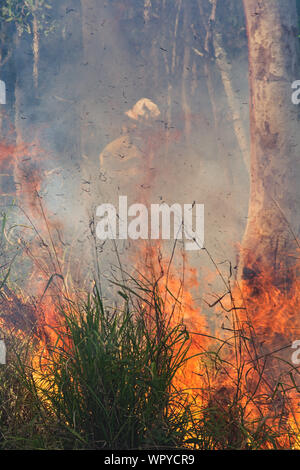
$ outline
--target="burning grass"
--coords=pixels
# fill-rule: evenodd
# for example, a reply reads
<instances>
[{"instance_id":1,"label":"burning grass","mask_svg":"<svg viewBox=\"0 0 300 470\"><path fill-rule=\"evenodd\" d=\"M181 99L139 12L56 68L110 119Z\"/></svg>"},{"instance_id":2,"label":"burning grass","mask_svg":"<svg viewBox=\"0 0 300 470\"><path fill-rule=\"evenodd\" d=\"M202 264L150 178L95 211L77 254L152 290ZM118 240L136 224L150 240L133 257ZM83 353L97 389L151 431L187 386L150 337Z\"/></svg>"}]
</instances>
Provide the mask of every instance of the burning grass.
<instances>
[{"instance_id":1,"label":"burning grass","mask_svg":"<svg viewBox=\"0 0 300 470\"><path fill-rule=\"evenodd\" d=\"M139 269L132 276L122 270L122 282L114 281L114 298L119 289L118 307L112 307L102 295L100 285L92 291L81 282L79 290L72 281L70 262L59 237L60 223L51 220L39 194L40 178L33 173L33 179L22 186L25 207L14 206L23 213L23 220L8 227L5 214L0 232L0 255L2 262L2 279L0 283L0 326L5 336L8 352L6 365L0 365L0 449L103 449L164 448L222 449L256 449L299 448L299 415L298 411L299 373L297 366L290 364L288 352L291 344L290 326L296 326L299 297L297 275L288 291L284 292L275 287L268 272L259 278L259 289L235 285L230 276L226 279L213 262L217 275L221 276L225 291L208 307L222 319L219 330L212 335L206 320L207 316L194 304L192 292L198 288L195 272L189 268L180 275L172 263L165 263L156 248L147 250L131 263ZM17 282L24 272L32 272L22 287ZM19 259L26 265L26 269L19 268ZM82 289L87 291L82 301Z\"/></svg>"},{"instance_id":2,"label":"burning grass","mask_svg":"<svg viewBox=\"0 0 300 470\"><path fill-rule=\"evenodd\" d=\"M297 420L293 420L290 389L285 388L282 376L270 383L266 364L272 355L253 358L249 352L253 345L251 337L238 317L238 307L231 311L231 327L225 339L211 337L202 331L188 331L183 318L174 315L174 309L157 283L133 278L134 286L120 285L120 308L108 308L97 289L82 302L75 303L70 301L59 307L60 324L52 327L51 341L42 345L41 337L34 332L21 338L18 333L8 338L8 363L0 369L0 447L4 449L103 449L165 448L224 449L240 449L293 448L298 446ZM289 366L285 375L298 371L295 367ZM179 302L172 292L173 305ZM296 385L293 389L293 399L298 392Z\"/></svg>"}]
</instances>

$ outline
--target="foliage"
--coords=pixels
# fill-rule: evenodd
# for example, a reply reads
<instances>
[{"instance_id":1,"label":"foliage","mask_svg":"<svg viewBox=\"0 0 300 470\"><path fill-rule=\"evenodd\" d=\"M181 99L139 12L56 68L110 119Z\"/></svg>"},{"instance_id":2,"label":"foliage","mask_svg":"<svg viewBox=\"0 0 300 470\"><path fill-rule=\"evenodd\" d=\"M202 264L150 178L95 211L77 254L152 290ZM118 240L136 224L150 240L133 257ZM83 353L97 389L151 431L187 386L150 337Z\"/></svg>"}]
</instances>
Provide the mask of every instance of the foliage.
<instances>
[{"instance_id":1,"label":"foliage","mask_svg":"<svg viewBox=\"0 0 300 470\"><path fill-rule=\"evenodd\" d=\"M29 410L35 410L35 418L31 422L31 431L28 435L28 424L21 423L14 445L28 448L42 445L41 440L36 437L37 429L46 416L49 429L56 428L56 448L73 448L97 449L101 448L120 449L166 446L177 446L180 441L183 427L181 409L186 396L178 394L172 383L175 373L185 362L190 338L182 324L163 331L158 340L158 324L146 325L145 319L139 315L132 315L129 311L127 302L122 311L109 311L104 308L98 292L78 310L65 312L66 329L64 333L58 332L58 341L50 350L46 365L39 368L28 360L28 354L16 352L14 360L18 378L24 394L30 403ZM3 446L11 448L11 428L6 421L0 421L3 437ZM9 389L3 375L0 390ZM13 413L16 418L19 412L17 406ZM43 444L49 446L50 440L46 439Z\"/></svg>"},{"instance_id":2,"label":"foliage","mask_svg":"<svg viewBox=\"0 0 300 470\"><path fill-rule=\"evenodd\" d=\"M26 32L31 34L33 30L33 20L36 19L38 31L43 32L46 36L55 29L55 22L50 15L50 11L52 8L51 4L46 0L5 0L1 8L1 16L4 21L8 23L13 22L15 24L19 34Z\"/></svg>"},{"instance_id":3,"label":"foliage","mask_svg":"<svg viewBox=\"0 0 300 470\"><path fill-rule=\"evenodd\" d=\"M128 296L122 292L122 297L125 301L122 309L105 309L101 296L96 290L81 306L67 305L62 313L65 321L64 328L55 327L57 342L43 352L33 337L22 341L11 334L8 344L9 356L7 366L0 366L0 449L98 449L185 448L217 450L222 449L272 449L293 447L295 440L293 433L287 426L272 426L272 417L265 413L252 418L249 410L255 401L257 407L262 399L260 392L247 393L243 384L249 373L245 361L228 362L228 357L223 352L224 346L199 354L209 381L198 394L190 394L188 390L177 389L173 377L189 363L190 337L182 323L167 327L161 321L162 299L156 295L155 312L150 319L141 303L140 309L130 310ZM231 378L226 387L213 387L214 377L224 374ZM277 393L270 391L270 397L265 396L263 401L273 401ZM236 346L235 357L240 355L242 345L235 341ZM228 345L228 339L221 344Z\"/></svg>"}]
</instances>

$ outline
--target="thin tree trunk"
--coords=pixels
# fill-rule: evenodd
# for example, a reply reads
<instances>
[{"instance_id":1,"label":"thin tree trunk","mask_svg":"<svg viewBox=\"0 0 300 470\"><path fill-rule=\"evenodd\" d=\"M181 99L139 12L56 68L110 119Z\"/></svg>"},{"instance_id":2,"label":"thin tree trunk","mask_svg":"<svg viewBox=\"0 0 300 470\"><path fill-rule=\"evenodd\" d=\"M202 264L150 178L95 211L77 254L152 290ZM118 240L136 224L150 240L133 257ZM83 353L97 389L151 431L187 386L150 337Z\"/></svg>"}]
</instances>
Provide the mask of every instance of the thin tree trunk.
<instances>
[{"instance_id":1,"label":"thin tree trunk","mask_svg":"<svg viewBox=\"0 0 300 470\"><path fill-rule=\"evenodd\" d=\"M191 56L190 52L191 48L189 44L184 46L182 68L182 78L181 93L182 107L184 116L185 130L185 136L186 142L190 142L189 141L191 134L191 109L189 101L190 91L190 82L189 78L190 74L190 62ZM189 10L186 6L186 11L184 11L183 28L185 33L188 29L189 25Z\"/></svg>"},{"instance_id":2,"label":"thin tree trunk","mask_svg":"<svg viewBox=\"0 0 300 470\"><path fill-rule=\"evenodd\" d=\"M233 88L233 83L232 68L227 56L226 52L222 45L221 33L215 32L213 35L213 39L216 61L219 68L228 103L232 116L233 126L237 142L243 158L246 169L249 171L249 163L250 159L249 152L249 142L246 130L245 130L240 111L240 102Z\"/></svg>"},{"instance_id":3,"label":"thin tree trunk","mask_svg":"<svg viewBox=\"0 0 300 470\"><path fill-rule=\"evenodd\" d=\"M149 22L150 18L150 13L152 5L151 4L151 0L144 0L144 23L147 24Z\"/></svg>"},{"instance_id":4,"label":"thin tree trunk","mask_svg":"<svg viewBox=\"0 0 300 470\"><path fill-rule=\"evenodd\" d=\"M185 125L185 137L188 141L191 134L191 111L190 106L188 101L189 75L190 53L190 47L185 45L184 51L183 62L182 85L182 107L184 115Z\"/></svg>"},{"instance_id":5,"label":"thin tree trunk","mask_svg":"<svg viewBox=\"0 0 300 470\"><path fill-rule=\"evenodd\" d=\"M39 51L39 42L38 23L37 18L35 12L33 15L33 45L32 43L33 51L33 58L34 56L33 65L33 79L35 88L38 88L38 77Z\"/></svg>"}]
</instances>

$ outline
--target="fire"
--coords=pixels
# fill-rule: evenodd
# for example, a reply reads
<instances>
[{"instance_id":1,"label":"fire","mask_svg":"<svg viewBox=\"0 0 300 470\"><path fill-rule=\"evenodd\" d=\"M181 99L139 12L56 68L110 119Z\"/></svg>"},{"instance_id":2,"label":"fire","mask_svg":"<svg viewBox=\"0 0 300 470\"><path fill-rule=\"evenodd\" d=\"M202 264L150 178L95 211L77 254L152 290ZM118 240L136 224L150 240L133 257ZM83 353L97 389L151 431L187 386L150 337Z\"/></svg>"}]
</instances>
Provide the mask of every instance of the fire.
<instances>
[{"instance_id":1,"label":"fire","mask_svg":"<svg viewBox=\"0 0 300 470\"><path fill-rule=\"evenodd\" d=\"M189 266L185 252L181 254L182 260L181 266L171 262L169 258L162 255L163 247L159 242L150 244L147 241L139 254L139 261L136 261L136 272L140 274L141 283L147 280L145 287L147 286L150 292L151 304L146 315L153 319L156 309L154 303L159 301L161 304L160 312L163 325L171 328L178 324L182 324L190 334L190 344L188 354L188 359L185 366L174 378L174 386L183 393L189 394L192 398L197 395L199 396L199 392L203 387L202 369L200 356L204 353L209 343L209 331L207 321L196 304L193 295L199 288L196 269Z\"/></svg>"},{"instance_id":2,"label":"fire","mask_svg":"<svg viewBox=\"0 0 300 470\"><path fill-rule=\"evenodd\" d=\"M295 267L289 287L285 290L276 285L271 273L262 271L257 279L250 283L245 281L228 283L228 293L220 297L211 307L216 315L221 318L221 323L213 336L209 329L205 315L194 302L195 291L199 289L196 270L190 267L185 256L183 256L183 268L170 263L162 255L163 247L159 243L151 246L147 243L137 263L137 271L142 270L143 276L151 277L149 285L156 285L162 299L164 322L171 325L182 322L190 333L191 343L188 355L192 357L174 379L174 386L183 393L189 394L200 415L210 410L214 419L224 419L231 440L241 439L241 445L246 448L251 442L241 436L239 421L242 415L254 432L265 425L274 432L274 438L280 448L299 447L299 416L298 403L299 399L297 387L299 383L297 367L291 363L292 352L291 343L296 339L300 321L295 314L299 301L299 283L297 279L297 267Z\"/></svg>"},{"instance_id":3,"label":"fire","mask_svg":"<svg viewBox=\"0 0 300 470\"><path fill-rule=\"evenodd\" d=\"M190 266L185 253L173 260L163 256L164 246L158 243L146 244L133 260L141 283L145 285L150 296L147 313L149 322L158 321L165 327L180 324L184 325L190 336L190 346L185 367L175 376L173 383L177 390L188 395L201 414L210 412L209 418L224 419L232 440L241 439L236 424L240 418L241 409L245 417L253 426L262 420L278 431L278 442L281 447L298 446L299 425L298 394L298 369L291 362L291 344L300 330L300 321L296 314L299 303L299 281L297 276L298 266L293 269L285 289L275 283L272 273L262 271L250 281L228 285L228 292L211 306L212 311L223 320L214 335L210 330L206 315L195 302L195 292L200 288L196 270ZM70 306L69 301L73 295L66 282L67 265L62 247L56 235L63 227L62 223L54 218L45 205L40 195L44 177L38 160L42 153L38 143L16 146L0 143L0 163L6 172L10 168L19 184L17 191L18 201L35 235L28 241L18 239L23 251L32 262L32 269L23 292L17 294L9 286L3 285L1 326L22 337L35 334L38 352L33 359L33 364L40 373L49 356L47 351L58 340L58 333L64 325L60 312L62 304ZM159 318L154 318L157 311L156 301L160 304ZM246 437L241 445L248 446Z\"/></svg>"},{"instance_id":4,"label":"fire","mask_svg":"<svg viewBox=\"0 0 300 470\"><path fill-rule=\"evenodd\" d=\"M16 333L21 337L33 335L43 348L56 339L53 328L60 322L55 299L65 291L65 287L62 281L63 277L61 261L62 257L61 249L54 237L54 233L62 227L61 223L53 218L49 212L44 206L40 193L43 184L42 165L42 159L45 154L37 142L16 145L4 142L0 142L0 168L13 178L15 183L15 193L10 194L12 200L11 204L18 212L20 221L14 224L15 229L19 229L19 234L17 240L10 228L6 227L4 218L2 230L4 239L10 249L15 249L22 252L22 258L31 261L30 273L27 277L27 282L18 288L18 293L11 287L4 282L2 289L2 306L3 314L1 320L2 326ZM7 266L9 274L10 268L9 262Z\"/></svg>"},{"instance_id":5,"label":"fire","mask_svg":"<svg viewBox=\"0 0 300 470\"><path fill-rule=\"evenodd\" d=\"M233 286L229 296L223 299L220 311L230 312L231 318L221 326L226 333L225 338L229 349L225 356L228 366L223 367L222 374L217 380L216 395L222 407L231 396L238 390L240 397L239 404L244 407L249 419L253 421L263 419L277 434L276 439L277 445L282 448L299 447L299 417L298 396L299 375L298 368L292 362L292 343L297 337L300 324L296 314L299 303L299 281L297 277L298 266L291 267L287 275L282 267L281 277L276 273L276 279L273 272L265 271L261 268L256 275ZM289 279L285 287L275 280L281 278Z\"/></svg>"}]
</instances>

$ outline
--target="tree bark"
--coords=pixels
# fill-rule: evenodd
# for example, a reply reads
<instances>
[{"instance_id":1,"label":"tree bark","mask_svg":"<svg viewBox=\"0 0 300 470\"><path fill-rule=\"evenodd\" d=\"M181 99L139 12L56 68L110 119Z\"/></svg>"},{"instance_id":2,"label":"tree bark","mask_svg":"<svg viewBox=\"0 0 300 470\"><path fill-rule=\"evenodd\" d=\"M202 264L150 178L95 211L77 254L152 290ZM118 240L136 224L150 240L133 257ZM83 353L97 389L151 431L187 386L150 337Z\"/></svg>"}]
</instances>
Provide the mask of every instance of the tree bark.
<instances>
[{"instance_id":1,"label":"tree bark","mask_svg":"<svg viewBox=\"0 0 300 470\"><path fill-rule=\"evenodd\" d=\"M248 221L243 241L241 272L243 279L251 281L264 272L273 277L275 283L279 286L286 282L291 267L294 263L300 224L299 218L300 187L299 142L297 135L299 129L298 109L291 101L291 83L299 77L298 66L299 61L297 31L297 13L295 0L243 0L246 17L249 50L250 114L251 140L251 185Z\"/></svg>"}]
</instances>

